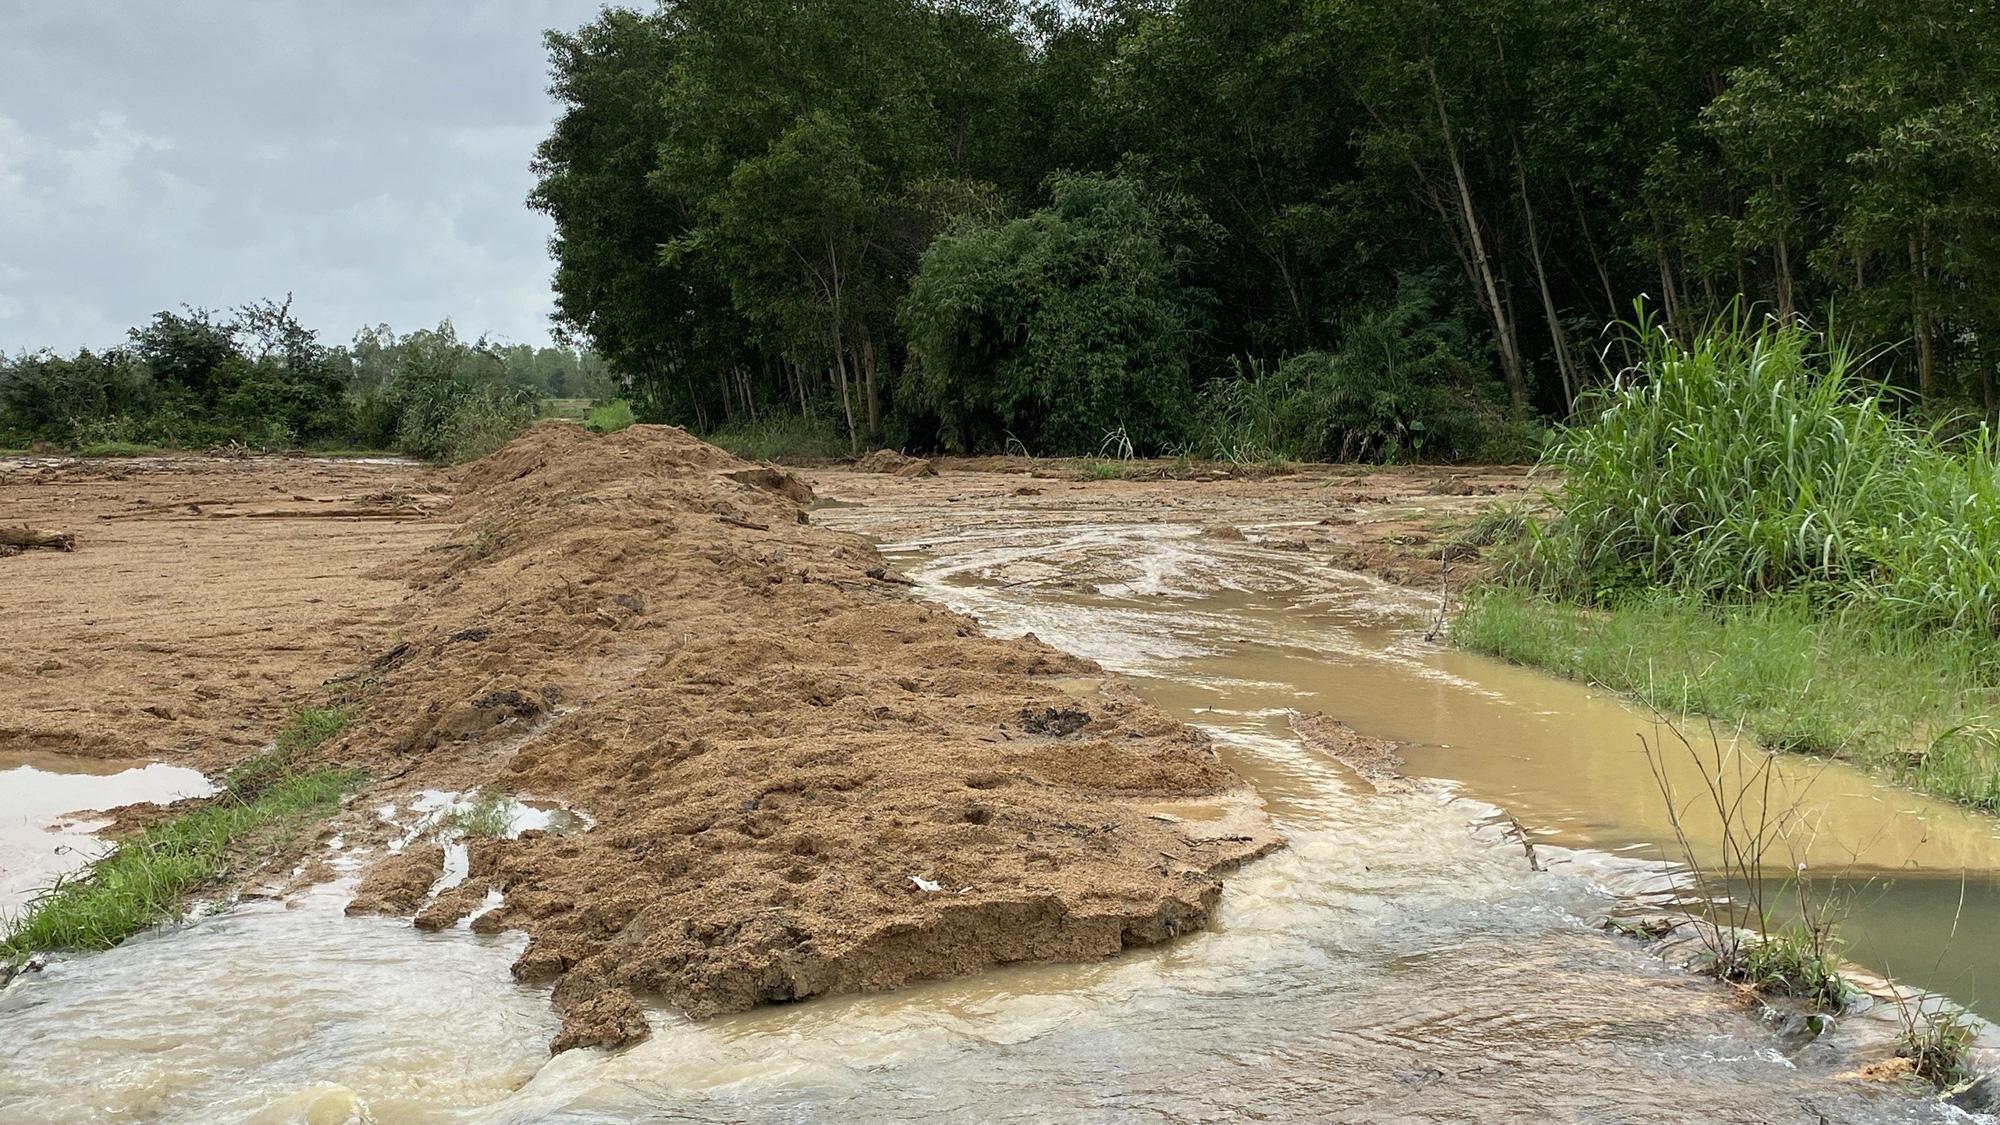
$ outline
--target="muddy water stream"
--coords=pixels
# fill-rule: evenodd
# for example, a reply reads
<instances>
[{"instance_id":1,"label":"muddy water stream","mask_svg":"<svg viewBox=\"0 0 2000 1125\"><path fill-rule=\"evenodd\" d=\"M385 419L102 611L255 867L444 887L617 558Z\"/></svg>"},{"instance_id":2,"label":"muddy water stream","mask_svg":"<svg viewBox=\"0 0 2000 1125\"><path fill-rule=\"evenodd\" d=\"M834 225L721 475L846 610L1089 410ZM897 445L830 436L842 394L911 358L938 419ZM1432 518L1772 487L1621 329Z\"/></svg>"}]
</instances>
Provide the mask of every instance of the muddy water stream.
<instances>
[{"instance_id":1,"label":"muddy water stream","mask_svg":"<svg viewBox=\"0 0 2000 1125\"><path fill-rule=\"evenodd\" d=\"M1694 756L1723 764L1719 774L1733 780L1761 759L1723 730L1683 722L1678 735L1652 716L1582 686L1421 640L1436 599L1316 566L1299 554L1203 537L1187 527L1146 523L951 532L901 544L913 569L943 598L1002 631L1029 631L1138 679L1147 697L1231 742L1286 741L1288 710L1321 711L1367 734L1399 741L1408 771L1520 821L1538 845L1565 848L1557 863L1589 866L1600 883L1627 893L1660 889L1640 868L1607 863L1614 857L1659 862L1684 858L1655 769L1663 769L1700 862L1715 866L1722 836ZM1952 995L1992 1019L2000 1016L2000 821L1883 783L1846 765L1781 755L1771 761L1773 818L1792 818L1770 851L1768 896L1783 913L1782 876L1801 866L1813 893L1839 899L1849 956L1867 968ZM1243 764L1266 794L1282 801L1288 784Z\"/></svg>"},{"instance_id":2,"label":"muddy water stream","mask_svg":"<svg viewBox=\"0 0 2000 1125\"><path fill-rule=\"evenodd\" d=\"M1406 795L1371 797L1339 766L1305 750L1283 725L1288 708L1323 709L1365 730L1414 740L1443 757L1528 753L1553 740L1584 754L1601 736L1631 739L1630 717L1581 693L1526 702L1460 658L1416 648L1394 625L1410 608L1401 596L1253 548L1194 541L1192 528L1051 525L900 535L895 514L843 508L823 518L885 537L926 595L978 613L1000 634L1029 630L1133 677L1151 697L1214 732L1231 763L1257 782L1292 846L1235 874L1213 931L1097 965L1020 968L883 995L824 999L695 1023L658 1011L653 1038L617 1055L583 1050L544 1060L553 1024L545 991L511 985L506 970L520 941L340 915L340 883L293 902L245 906L102 954L63 959L0 994L0 1120L50 1122L528 1122L1115 1121L1843 1122L1952 1120L1954 1111L1830 1075L1853 1064L1840 1045L1810 1040L1591 924L1616 901L1608 888L1658 878L1642 812L1582 813L1557 761L1545 773L1496 767L1489 781L1424 760L1423 772L1461 780ZM1519 845L1489 823L1499 804L1544 828L1553 871L1532 872ZM1970 858L1987 846L1964 834L1940 854ZM1871 1033L1860 1018L1842 1026L1846 1047ZM1576 708L1608 727L1567 727Z\"/></svg>"}]
</instances>

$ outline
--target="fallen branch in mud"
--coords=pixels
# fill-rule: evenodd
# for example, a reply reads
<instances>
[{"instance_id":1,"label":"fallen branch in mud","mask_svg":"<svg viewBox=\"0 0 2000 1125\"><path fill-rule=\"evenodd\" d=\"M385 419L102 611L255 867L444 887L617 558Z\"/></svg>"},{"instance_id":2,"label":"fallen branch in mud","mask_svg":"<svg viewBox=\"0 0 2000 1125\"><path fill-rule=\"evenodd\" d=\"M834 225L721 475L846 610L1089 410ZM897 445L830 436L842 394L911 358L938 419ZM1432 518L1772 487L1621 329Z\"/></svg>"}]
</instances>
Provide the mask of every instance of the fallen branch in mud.
<instances>
[{"instance_id":1,"label":"fallen branch in mud","mask_svg":"<svg viewBox=\"0 0 2000 1125\"><path fill-rule=\"evenodd\" d=\"M0 553L13 554L32 549L45 549L66 552L75 550L75 540L73 534L40 532L23 525L16 527L0 527Z\"/></svg>"}]
</instances>

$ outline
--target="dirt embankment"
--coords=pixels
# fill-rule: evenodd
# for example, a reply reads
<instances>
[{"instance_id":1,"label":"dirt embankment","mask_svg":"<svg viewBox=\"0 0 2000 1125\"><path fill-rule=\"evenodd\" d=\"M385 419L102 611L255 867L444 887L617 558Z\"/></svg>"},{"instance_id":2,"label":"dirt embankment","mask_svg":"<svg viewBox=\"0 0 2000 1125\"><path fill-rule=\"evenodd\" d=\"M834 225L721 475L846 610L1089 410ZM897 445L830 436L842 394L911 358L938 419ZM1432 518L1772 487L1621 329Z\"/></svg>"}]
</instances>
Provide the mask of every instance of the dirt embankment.
<instances>
[{"instance_id":1,"label":"dirt embankment","mask_svg":"<svg viewBox=\"0 0 2000 1125\"><path fill-rule=\"evenodd\" d=\"M420 910L420 925L446 926L466 917L496 888L504 904L473 919L477 930L525 929L532 941L514 968L523 980L553 980L566 1023L555 1048L628 1041L645 1028L635 995L654 994L697 1017L829 992L878 989L1014 962L1091 959L1205 926L1220 894L1220 873L1276 844L1242 785L1200 736L1101 677L1098 667L1028 639L984 638L972 620L917 601L864 538L812 526L809 489L784 471L747 464L669 427L635 427L604 438L546 423L464 474L450 541L384 569L421 589L395 644L357 673L367 701L363 719L325 751L389 780L377 792L486 787L570 802L597 821L587 833L475 842L465 883L426 903L442 857L425 848L387 859L365 879L355 909ZM1188 802L1209 802L1213 816L1186 817Z\"/></svg>"}]
</instances>

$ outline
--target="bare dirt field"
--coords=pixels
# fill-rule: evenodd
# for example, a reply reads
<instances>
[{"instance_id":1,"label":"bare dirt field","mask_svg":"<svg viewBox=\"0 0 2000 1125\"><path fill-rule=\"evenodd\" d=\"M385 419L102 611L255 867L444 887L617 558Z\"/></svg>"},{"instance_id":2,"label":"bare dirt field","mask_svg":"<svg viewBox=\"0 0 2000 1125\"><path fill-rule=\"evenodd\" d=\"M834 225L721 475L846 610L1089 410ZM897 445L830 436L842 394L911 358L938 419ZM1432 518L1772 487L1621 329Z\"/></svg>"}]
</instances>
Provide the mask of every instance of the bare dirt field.
<instances>
[{"instance_id":1,"label":"bare dirt field","mask_svg":"<svg viewBox=\"0 0 2000 1125\"><path fill-rule=\"evenodd\" d=\"M189 457L91 461L0 460L0 527L70 536L74 550L29 549L0 560L0 751L38 751L114 759L151 758L215 771L267 745L289 707L315 698L323 680L384 646L411 591L400 581L369 577L385 561L435 544L445 530L423 518L446 500L438 473L416 466L282 458L237 459Z\"/></svg>"},{"instance_id":2,"label":"bare dirt field","mask_svg":"<svg viewBox=\"0 0 2000 1125\"><path fill-rule=\"evenodd\" d=\"M0 749L174 761L216 772L264 747L292 707L321 698L328 681L361 703L359 720L321 752L376 779L323 834L377 854L351 909L413 915L419 926L527 931L517 977L553 981L566 1024L556 1047L627 1042L646 1033L637 995L660 996L695 1016L828 992L876 989L1013 962L1089 959L1205 926L1229 868L1278 844L1249 792L1206 743L1090 664L1035 641L986 639L973 620L918 601L866 538L813 525L814 492L904 512L906 530L976 494L1072 520L1079 511L1184 523L1412 583L1435 582L1442 538L1526 487L1519 470L1316 470L1280 476L1083 480L1045 463L990 458L932 466L881 456L858 468L792 472L750 465L665 427L637 427L605 438L546 423L494 456L456 471L290 459L13 462L0 469L0 525L74 536L74 551L31 549L1 559ZM486 790L561 802L589 816L593 831L470 840L463 872L447 880L443 848L408 838L373 811L421 792Z\"/></svg>"}]
</instances>

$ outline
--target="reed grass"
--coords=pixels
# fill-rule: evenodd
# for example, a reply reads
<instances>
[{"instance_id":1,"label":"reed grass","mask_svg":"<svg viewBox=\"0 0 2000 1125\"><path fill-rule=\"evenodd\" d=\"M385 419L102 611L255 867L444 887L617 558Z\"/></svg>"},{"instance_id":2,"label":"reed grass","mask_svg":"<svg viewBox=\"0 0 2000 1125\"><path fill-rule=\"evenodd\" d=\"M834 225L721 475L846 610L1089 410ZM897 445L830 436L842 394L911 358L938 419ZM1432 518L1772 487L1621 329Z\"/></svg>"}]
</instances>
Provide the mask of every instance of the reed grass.
<instances>
[{"instance_id":1,"label":"reed grass","mask_svg":"<svg viewBox=\"0 0 2000 1125\"><path fill-rule=\"evenodd\" d=\"M1891 391L1866 374L1866 358L1795 321L1753 323L1741 314L1715 323L1689 346L1642 322L1636 332L1640 361L1582 409L1590 421L1560 431L1544 463L1563 472L1558 519L1531 539L1521 575L1562 598L1613 605L1636 592L1663 587L1712 601L1743 603L1791 592L1829 611L1862 608L1884 619L1926 630L2000 633L2000 447L1984 426L1948 439L1903 419Z\"/></svg>"}]
</instances>

